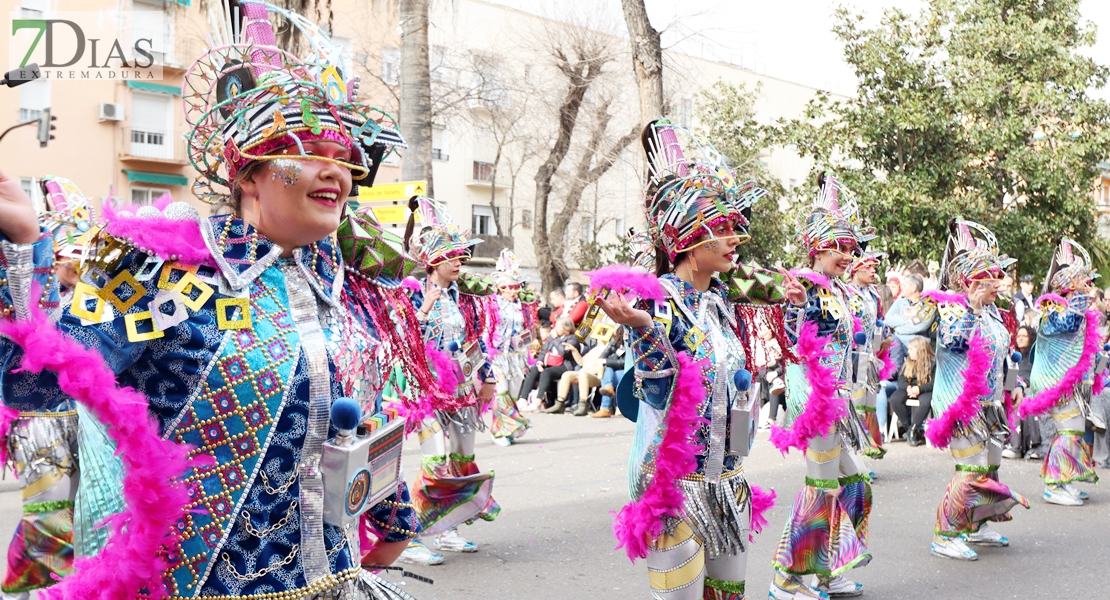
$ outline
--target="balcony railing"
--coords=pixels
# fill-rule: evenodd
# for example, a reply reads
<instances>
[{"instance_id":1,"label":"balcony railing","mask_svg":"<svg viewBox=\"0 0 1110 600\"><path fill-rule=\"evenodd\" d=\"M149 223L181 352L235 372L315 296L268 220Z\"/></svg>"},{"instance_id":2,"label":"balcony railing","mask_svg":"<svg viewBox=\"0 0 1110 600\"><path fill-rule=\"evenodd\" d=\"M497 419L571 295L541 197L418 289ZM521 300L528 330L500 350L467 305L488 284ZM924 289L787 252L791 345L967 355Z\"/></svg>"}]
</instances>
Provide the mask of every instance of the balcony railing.
<instances>
[{"instance_id":1,"label":"balcony railing","mask_svg":"<svg viewBox=\"0 0 1110 600\"><path fill-rule=\"evenodd\" d=\"M187 161L187 156L185 152L185 142L176 133L168 131L134 127L121 128L123 139L123 159L130 159L160 161L183 163Z\"/></svg>"},{"instance_id":2,"label":"balcony railing","mask_svg":"<svg viewBox=\"0 0 1110 600\"><path fill-rule=\"evenodd\" d=\"M513 236L483 235L474 235L484 241L474 246L473 253L474 258L494 260L498 258L502 249L506 249L513 250Z\"/></svg>"}]
</instances>

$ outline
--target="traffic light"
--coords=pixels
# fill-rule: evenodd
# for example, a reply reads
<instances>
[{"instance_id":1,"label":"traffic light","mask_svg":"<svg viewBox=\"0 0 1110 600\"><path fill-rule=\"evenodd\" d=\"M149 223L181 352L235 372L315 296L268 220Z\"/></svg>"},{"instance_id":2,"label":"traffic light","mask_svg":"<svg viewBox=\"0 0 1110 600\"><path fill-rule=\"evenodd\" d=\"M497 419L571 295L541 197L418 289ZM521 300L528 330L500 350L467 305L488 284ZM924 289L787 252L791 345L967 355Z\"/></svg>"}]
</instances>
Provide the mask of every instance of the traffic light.
<instances>
[{"instance_id":1,"label":"traffic light","mask_svg":"<svg viewBox=\"0 0 1110 600\"><path fill-rule=\"evenodd\" d=\"M38 133L38 139L40 143L40 147L47 147L49 141L56 138L51 132L57 128L51 123L57 118L51 115L51 108L45 108L42 112L39 120Z\"/></svg>"}]
</instances>

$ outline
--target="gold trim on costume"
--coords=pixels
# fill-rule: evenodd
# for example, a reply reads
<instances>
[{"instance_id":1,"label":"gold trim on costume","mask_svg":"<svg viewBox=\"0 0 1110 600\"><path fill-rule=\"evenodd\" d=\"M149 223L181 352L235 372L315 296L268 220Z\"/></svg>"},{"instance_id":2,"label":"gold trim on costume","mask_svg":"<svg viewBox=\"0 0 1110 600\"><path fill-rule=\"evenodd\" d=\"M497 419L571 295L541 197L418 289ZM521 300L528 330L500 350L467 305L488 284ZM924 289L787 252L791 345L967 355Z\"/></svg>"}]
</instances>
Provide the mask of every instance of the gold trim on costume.
<instances>
[{"instance_id":1,"label":"gold trim on costume","mask_svg":"<svg viewBox=\"0 0 1110 600\"><path fill-rule=\"evenodd\" d=\"M842 445L838 445L835 447L826 451L818 451L811 449L806 449L806 457L818 463L827 463L839 458L842 452Z\"/></svg>"},{"instance_id":2,"label":"gold trim on costume","mask_svg":"<svg viewBox=\"0 0 1110 600\"><path fill-rule=\"evenodd\" d=\"M985 443L977 443L967 448L961 449L952 448L951 453L954 458L961 459L969 457L982 452L985 448Z\"/></svg>"}]
</instances>

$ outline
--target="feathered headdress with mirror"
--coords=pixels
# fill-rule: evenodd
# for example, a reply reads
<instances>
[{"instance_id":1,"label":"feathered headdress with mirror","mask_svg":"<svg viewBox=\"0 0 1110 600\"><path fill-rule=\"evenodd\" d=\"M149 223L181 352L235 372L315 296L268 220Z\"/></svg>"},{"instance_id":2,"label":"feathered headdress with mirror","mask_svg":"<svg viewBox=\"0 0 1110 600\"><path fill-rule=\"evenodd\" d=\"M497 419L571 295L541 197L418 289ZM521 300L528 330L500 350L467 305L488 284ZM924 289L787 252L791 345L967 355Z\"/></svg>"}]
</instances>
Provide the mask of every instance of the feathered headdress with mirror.
<instances>
[{"instance_id":1,"label":"feathered headdress with mirror","mask_svg":"<svg viewBox=\"0 0 1110 600\"><path fill-rule=\"evenodd\" d=\"M416 196L409 200L418 223L409 241L410 253L426 266L431 268L458 257L464 264L472 257L472 248L484 240L470 237L470 230L463 230L456 224L444 203L425 196Z\"/></svg>"},{"instance_id":2,"label":"feathered headdress with mirror","mask_svg":"<svg viewBox=\"0 0 1110 600\"><path fill-rule=\"evenodd\" d=\"M1082 245L1067 237L1061 237L1058 241L1043 288L1044 293L1050 292L1065 296L1069 293L1090 286L1099 275L1094 268L1090 255Z\"/></svg>"},{"instance_id":3,"label":"feathered headdress with mirror","mask_svg":"<svg viewBox=\"0 0 1110 600\"><path fill-rule=\"evenodd\" d=\"M647 158L649 172L645 200L645 208L649 232L656 244L664 249L672 263L680 252L687 251L705 242L721 238L712 231L723 222L731 222L733 226L731 234L747 242L752 204L767 193L752 181L738 182L723 158L711 145L698 142L687 129L675 125L664 119L658 119L646 126L642 133L641 139Z\"/></svg>"},{"instance_id":4,"label":"feathered headdress with mirror","mask_svg":"<svg viewBox=\"0 0 1110 600\"><path fill-rule=\"evenodd\" d=\"M370 185L382 160L394 148L405 146L392 118L379 109L357 102L358 81L349 77L342 51L318 25L294 12L258 0L227 0L209 2L208 16L210 49L189 67L181 90L186 118L192 129L187 136L189 160L199 173L192 192L208 204L228 201L236 174L251 161L272 160L274 151L292 146L298 147L297 159L333 161L351 170L356 186ZM276 46L271 18L285 21L302 34L312 51L302 60ZM351 160L341 161L304 152L303 142L325 140L341 143L351 151Z\"/></svg>"},{"instance_id":5,"label":"feathered headdress with mirror","mask_svg":"<svg viewBox=\"0 0 1110 600\"><path fill-rule=\"evenodd\" d=\"M941 289L950 289L956 286L965 286L974 281L1002 280L1005 276L1005 271L1017 261L1000 253L997 240L993 233L983 225L967 220L955 219L949 222L949 235L942 261L940 285Z\"/></svg>"},{"instance_id":6,"label":"feathered headdress with mirror","mask_svg":"<svg viewBox=\"0 0 1110 600\"><path fill-rule=\"evenodd\" d=\"M859 207L852 192L835 177L823 172L818 179L819 189L813 200L810 210L801 219L796 229L796 240L801 251L811 257L822 251L833 251L861 258L868 243L876 237L873 228L865 226L860 214Z\"/></svg>"}]
</instances>

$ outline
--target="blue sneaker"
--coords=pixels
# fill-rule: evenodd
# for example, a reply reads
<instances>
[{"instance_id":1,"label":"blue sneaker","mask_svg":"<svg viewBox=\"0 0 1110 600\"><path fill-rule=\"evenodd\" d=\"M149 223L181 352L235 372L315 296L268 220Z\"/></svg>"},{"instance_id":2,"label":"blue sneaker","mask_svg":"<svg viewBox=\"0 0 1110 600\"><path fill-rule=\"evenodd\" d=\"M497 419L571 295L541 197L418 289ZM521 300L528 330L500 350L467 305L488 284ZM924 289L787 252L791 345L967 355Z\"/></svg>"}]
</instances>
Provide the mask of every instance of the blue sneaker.
<instances>
[{"instance_id":1,"label":"blue sneaker","mask_svg":"<svg viewBox=\"0 0 1110 600\"><path fill-rule=\"evenodd\" d=\"M433 546L438 550L466 553L478 552L478 546L474 543L467 540L460 535L456 529L452 529L433 538Z\"/></svg>"}]
</instances>

